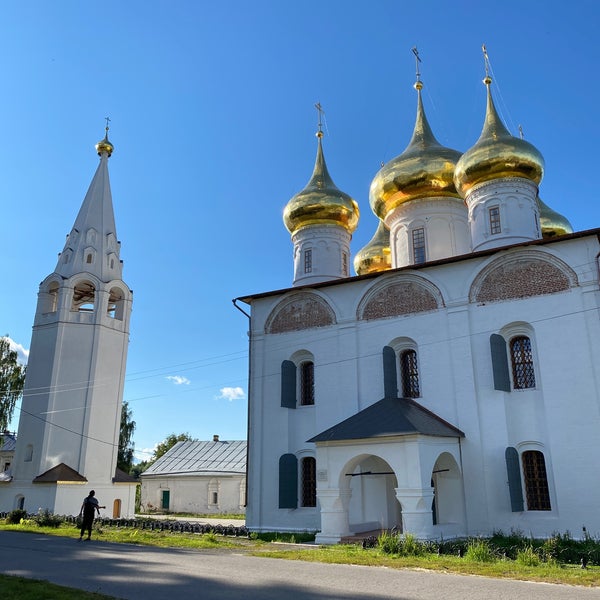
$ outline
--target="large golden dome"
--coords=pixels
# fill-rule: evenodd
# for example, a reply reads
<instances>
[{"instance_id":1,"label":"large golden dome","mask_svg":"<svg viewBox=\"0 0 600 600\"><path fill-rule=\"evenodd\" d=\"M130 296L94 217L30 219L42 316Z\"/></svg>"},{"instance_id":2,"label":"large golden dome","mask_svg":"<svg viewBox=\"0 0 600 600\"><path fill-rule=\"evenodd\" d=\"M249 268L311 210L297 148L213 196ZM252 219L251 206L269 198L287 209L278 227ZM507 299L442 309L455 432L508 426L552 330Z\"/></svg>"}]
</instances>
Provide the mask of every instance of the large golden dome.
<instances>
[{"instance_id":1,"label":"large golden dome","mask_svg":"<svg viewBox=\"0 0 600 600\"><path fill-rule=\"evenodd\" d=\"M353 262L355 271L359 275L361 275L383 271L391 269L390 231L380 219L379 224L375 233L371 240L356 254Z\"/></svg>"},{"instance_id":2,"label":"large golden dome","mask_svg":"<svg viewBox=\"0 0 600 600\"><path fill-rule=\"evenodd\" d=\"M552 209L542 201L539 195L537 199L540 212L540 224L543 238L550 238L562 235L573 233L573 227L567 218Z\"/></svg>"},{"instance_id":3,"label":"large golden dome","mask_svg":"<svg viewBox=\"0 0 600 600\"><path fill-rule=\"evenodd\" d=\"M487 75L484 80L487 90L487 104L485 122L480 136L475 145L462 155L456 166L454 177L456 188L463 197L475 186L481 183L500 178L511 177L522 177L539 184L543 176L544 162L542 155L533 145L526 141L512 136L502 122L495 108L490 90L491 78Z\"/></svg>"},{"instance_id":4,"label":"large golden dome","mask_svg":"<svg viewBox=\"0 0 600 600\"><path fill-rule=\"evenodd\" d=\"M431 130L424 112L421 95L422 82L418 80L415 86L418 96L416 121L411 141L404 152L383 166L372 181L370 189L370 204L373 211L380 219L385 219L390 212L402 204L412 200L434 197L458 197L453 178L455 165L461 155L458 151L442 146L436 139Z\"/></svg>"},{"instance_id":5,"label":"large golden dome","mask_svg":"<svg viewBox=\"0 0 600 600\"><path fill-rule=\"evenodd\" d=\"M332 225L344 227L349 233L353 233L357 227L359 216L359 210L357 202L347 194L339 190L332 180L328 172L323 154L321 139L323 134L319 131L318 136L318 145L316 161L311 179L303 190L291 198L284 210L283 218L285 226L292 235L297 231L305 227L313 225Z\"/></svg>"}]
</instances>

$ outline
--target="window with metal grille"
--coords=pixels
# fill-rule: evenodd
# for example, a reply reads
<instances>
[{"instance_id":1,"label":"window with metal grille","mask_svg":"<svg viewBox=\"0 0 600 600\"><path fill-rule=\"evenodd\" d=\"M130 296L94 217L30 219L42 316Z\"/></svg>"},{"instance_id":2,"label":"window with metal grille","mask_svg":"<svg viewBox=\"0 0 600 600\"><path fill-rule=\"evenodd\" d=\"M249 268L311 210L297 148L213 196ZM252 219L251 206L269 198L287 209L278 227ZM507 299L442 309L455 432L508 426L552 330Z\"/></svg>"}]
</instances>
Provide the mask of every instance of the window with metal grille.
<instances>
[{"instance_id":1,"label":"window with metal grille","mask_svg":"<svg viewBox=\"0 0 600 600\"><path fill-rule=\"evenodd\" d=\"M301 473L302 481L301 485L302 491L302 506L307 507L316 507L316 460L312 457L308 457L301 460Z\"/></svg>"},{"instance_id":2,"label":"window with metal grille","mask_svg":"<svg viewBox=\"0 0 600 600\"><path fill-rule=\"evenodd\" d=\"M426 259L425 250L425 241L424 228L420 228L412 230L412 236L413 254L414 264L419 264L424 263Z\"/></svg>"},{"instance_id":3,"label":"window with metal grille","mask_svg":"<svg viewBox=\"0 0 600 600\"><path fill-rule=\"evenodd\" d=\"M312 249L306 249L304 252L304 273L308 273L312 272Z\"/></svg>"},{"instance_id":4,"label":"window with metal grille","mask_svg":"<svg viewBox=\"0 0 600 600\"><path fill-rule=\"evenodd\" d=\"M313 405L315 401L314 392L314 363L310 361L306 361L300 364L300 405Z\"/></svg>"},{"instance_id":5,"label":"window with metal grille","mask_svg":"<svg viewBox=\"0 0 600 600\"><path fill-rule=\"evenodd\" d=\"M519 336L511 339L510 344L510 349L514 389L522 389L533 388L536 386L532 351L530 338L526 336Z\"/></svg>"},{"instance_id":6,"label":"window with metal grille","mask_svg":"<svg viewBox=\"0 0 600 600\"><path fill-rule=\"evenodd\" d=\"M348 276L349 271L348 270L348 256L346 252L342 253L342 272L344 276Z\"/></svg>"},{"instance_id":7,"label":"window with metal grille","mask_svg":"<svg viewBox=\"0 0 600 600\"><path fill-rule=\"evenodd\" d=\"M402 390L402 396L406 398L415 398L420 397L419 378L417 358L417 354L415 350L410 349L403 351L400 355L400 363Z\"/></svg>"},{"instance_id":8,"label":"window with metal grille","mask_svg":"<svg viewBox=\"0 0 600 600\"><path fill-rule=\"evenodd\" d=\"M543 510L547 511L551 510L550 498L544 456L542 452L536 451L525 451L522 455L523 472L528 510Z\"/></svg>"},{"instance_id":9,"label":"window with metal grille","mask_svg":"<svg viewBox=\"0 0 600 600\"><path fill-rule=\"evenodd\" d=\"M492 235L501 233L500 209L497 205L489 208L489 214L490 232Z\"/></svg>"}]
</instances>

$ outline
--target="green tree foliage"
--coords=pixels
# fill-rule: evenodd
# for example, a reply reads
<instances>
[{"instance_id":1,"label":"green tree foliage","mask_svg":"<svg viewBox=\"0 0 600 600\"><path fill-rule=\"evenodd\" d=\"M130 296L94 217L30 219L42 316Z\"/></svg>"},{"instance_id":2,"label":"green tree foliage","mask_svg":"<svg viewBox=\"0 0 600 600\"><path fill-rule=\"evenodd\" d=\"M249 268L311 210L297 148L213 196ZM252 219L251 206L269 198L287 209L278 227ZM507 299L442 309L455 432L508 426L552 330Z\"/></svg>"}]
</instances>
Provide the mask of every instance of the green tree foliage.
<instances>
[{"instance_id":1,"label":"green tree foliage","mask_svg":"<svg viewBox=\"0 0 600 600\"><path fill-rule=\"evenodd\" d=\"M11 349L8 337L0 337L0 431L5 431L12 418L17 400L22 396L22 392L25 380L26 367L17 363L17 352Z\"/></svg>"},{"instance_id":2,"label":"green tree foliage","mask_svg":"<svg viewBox=\"0 0 600 600\"><path fill-rule=\"evenodd\" d=\"M132 412L128 405L128 401L124 401L122 406L117 464L118 468L127 473L132 469L134 454L134 444L132 439L136 424L132 419Z\"/></svg>"},{"instance_id":3,"label":"green tree foliage","mask_svg":"<svg viewBox=\"0 0 600 600\"><path fill-rule=\"evenodd\" d=\"M181 441L197 441L188 434L190 433L182 433L177 435L173 433L168 435L166 439L158 444L155 449L152 457L150 463L151 464L166 453L170 449L177 443Z\"/></svg>"},{"instance_id":4,"label":"green tree foliage","mask_svg":"<svg viewBox=\"0 0 600 600\"><path fill-rule=\"evenodd\" d=\"M130 468L129 474L137 479L139 479L141 473L142 473L150 466L151 462L149 461L142 461L135 464Z\"/></svg>"}]
</instances>

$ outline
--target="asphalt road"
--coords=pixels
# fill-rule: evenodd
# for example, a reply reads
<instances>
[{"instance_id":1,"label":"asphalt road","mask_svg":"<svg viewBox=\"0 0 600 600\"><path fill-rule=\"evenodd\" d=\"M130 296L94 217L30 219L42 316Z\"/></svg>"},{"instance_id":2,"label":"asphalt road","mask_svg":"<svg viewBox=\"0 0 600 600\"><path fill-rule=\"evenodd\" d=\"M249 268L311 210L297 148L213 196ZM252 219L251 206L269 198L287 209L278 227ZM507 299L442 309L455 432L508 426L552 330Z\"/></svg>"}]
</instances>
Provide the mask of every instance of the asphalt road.
<instances>
[{"instance_id":1,"label":"asphalt road","mask_svg":"<svg viewBox=\"0 0 600 600\"><path fill-rule=\"evenodd\" d=\"M98 592L128 600L195 600L280 600L285 597L300 600L392 599L399 600L473 600L477 599L512 600L521 598L529 600L551 600L600 599L600 590L558 585L521 582L426 572L346 565L334 565L253 557L228 551L162 549L94 541L81 543L74 539L13 532L0 532L0 573L44 580L71 587Z\"/></svg>"}]
</instances>

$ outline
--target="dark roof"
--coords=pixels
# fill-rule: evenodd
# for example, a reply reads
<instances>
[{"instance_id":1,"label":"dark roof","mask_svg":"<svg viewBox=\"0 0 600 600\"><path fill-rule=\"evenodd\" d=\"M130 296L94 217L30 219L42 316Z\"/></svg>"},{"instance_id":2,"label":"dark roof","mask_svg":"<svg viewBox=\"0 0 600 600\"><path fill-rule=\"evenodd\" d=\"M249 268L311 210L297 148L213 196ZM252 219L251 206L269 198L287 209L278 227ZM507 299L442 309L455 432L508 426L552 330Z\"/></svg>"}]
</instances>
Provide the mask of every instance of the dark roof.
<instances>
[{"instance_id":1,"label":"dark roof","mask_svg":"<svg viewBox=\"0 0 600 600\"><path fill-rule=\"evenodd\" d=\"M113 483L140 483L136 478L132 476L120 469L116 467L115 474L112 480Z\"/></svg>"},{"instance_id":2,"label":"dark roof","mask_svg":"<svg viewBox=\"0 0 600 600\"><path fill-rule=\"evenodd\" d=\"M87 482L87 479L76 471L64 463L60 463L60 464L52 468L33 479L33 483L56 483L60 481L77 482Z\"/></svg>"},{"instance_id":3,"label":"dark roof","mask_svg":"<svg viewBox=\"0 0 600 600\"><path fill-rule=\"evenodd\" d=\"M177 443L139 476L154 475L171 475L176 474L195 475L218 474L245 474L246 470L247 450L247 441L183 441Z\"/></svg>"},{"instance_id":4,"label":"dark roof","mask_svg":"<svg viewBox=\"0 0 600 600\"><path fill-rule=\"evenodd\" d=\"M308 442L319 442L388 437L416 434L444 437L464 437L464 433L432 412L426 409L411 399L403 398L385 398L308 440Z\"/></svg>"},{"instance_id":5,"label":"dark roof","mask_svg":"<svg viewBox=\"0 0 600 600\"><path fill-rule=\"evenodd\" d=\"M272 296L281 295L291 291L300 291L304 289L317 289L326 287L346 284L352 282L380 277L395 273L425 269L445 264L470 260L521 247L546 245L591 236L595 236L600 239L600 227L582 231L549 238L543 238L477 251L418 264L412 264L392 269L356 276L292 287L241 296L233 300L234 306L237 299L250 305L253 300Z\"/></svg>"}]
</instances>

